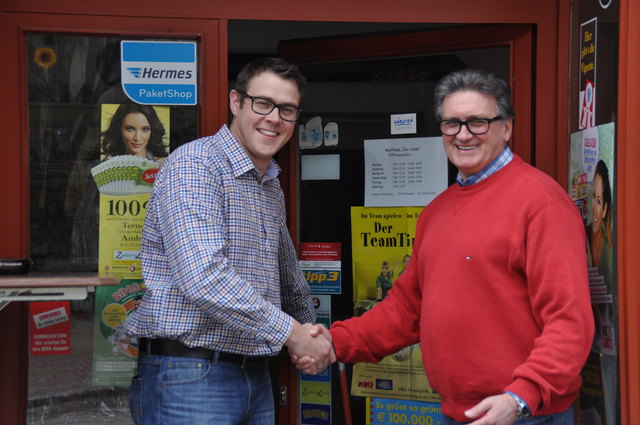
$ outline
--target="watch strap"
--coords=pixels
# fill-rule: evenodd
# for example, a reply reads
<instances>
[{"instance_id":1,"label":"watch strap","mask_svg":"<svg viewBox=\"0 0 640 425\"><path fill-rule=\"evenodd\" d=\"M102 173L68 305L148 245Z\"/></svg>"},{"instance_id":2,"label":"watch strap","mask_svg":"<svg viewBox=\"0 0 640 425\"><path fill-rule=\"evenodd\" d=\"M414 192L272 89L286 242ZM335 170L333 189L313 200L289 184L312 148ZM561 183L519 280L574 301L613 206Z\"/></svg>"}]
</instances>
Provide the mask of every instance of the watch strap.
<instances>
[{"instance_id":1,"label":"watch strap","mask_svg":"<svg viewBox=\"0 0 640 425\"><path fill-rule=\"evenodd\" d=\"M517 404L516 413L518 418L523 418L532 416L531 415L531 411L529 408L528 404L520 397L516 394L509 391L505 391L505 393L513 397L515 400Z\"/></svg>"}]
</instances>

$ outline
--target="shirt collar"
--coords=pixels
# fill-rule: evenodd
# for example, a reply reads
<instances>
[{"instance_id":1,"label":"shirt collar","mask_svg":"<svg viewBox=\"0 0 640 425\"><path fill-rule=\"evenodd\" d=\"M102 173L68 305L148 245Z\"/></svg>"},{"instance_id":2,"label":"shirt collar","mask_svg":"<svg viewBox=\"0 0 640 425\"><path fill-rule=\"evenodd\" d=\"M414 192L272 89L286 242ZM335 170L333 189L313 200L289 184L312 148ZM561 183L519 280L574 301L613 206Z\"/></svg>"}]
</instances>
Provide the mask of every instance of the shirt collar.
<instances>
[{"instance_id":1,"label":"shirt collar","mask_svg":"<svg viewBox=\"0 0 640 425\"><path fill-rule=\"evenodd\" d=\"M498 157L493 160L493 161L480 171L470 176L466 179L463 179L459 171L456 180L460 186L469 186L485 179L493 174L508 164L513 158L513 154L508 145L505 145L505 147Z\"/></svg>"},{"instance_id":2,"label":"shirt collar","mask_svg":"<svg viewBox=\"0 0 640 425\"><path fill-rule=\"evenodd\" d=\"M253 163L242 145L235 138L231 132L229 127L225 123L219 131L220 138L219 139L222 143L223 151L228 158L233 168L236 177L248 172L254 172L258 176L259 174ZM272 159L263 177L259 180L267 181L277 177L281 171L280 167Z\"/></svg>"}]
</instances>

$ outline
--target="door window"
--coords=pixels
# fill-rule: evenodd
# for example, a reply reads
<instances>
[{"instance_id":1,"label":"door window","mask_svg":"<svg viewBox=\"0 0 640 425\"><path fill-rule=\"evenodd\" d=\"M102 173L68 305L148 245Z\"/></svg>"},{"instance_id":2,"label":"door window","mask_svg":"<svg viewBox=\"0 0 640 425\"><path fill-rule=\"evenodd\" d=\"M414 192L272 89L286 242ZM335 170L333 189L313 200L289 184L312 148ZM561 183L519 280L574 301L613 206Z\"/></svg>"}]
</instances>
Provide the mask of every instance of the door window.
<instances>
[{"instance_id":1,"label":"door window","mask_svg":"<svg viewBox=\"0 0 640 425\"><path fill-rule=\"evenodd\" d=\"M120 82L120 38L37 33L29 33L26 38L26 67L28 74L28 95L30 227L29 253L36 272L98 271L98 246L99 192L90 170L108 156L119 152L106 152L102 142L107 122L120 105L134 103L125 95ZM94 298L91 293L85 300L70 302L70 353L62 355L30 356L29 363L27 424L63 423L130 424L128 386L113 385L95 386L92 377L97 367L93 361L95 323ZM151 158L165 156L167 152L198 136L198 106L163 106L158 115L165 131L161 141L165 154L150 153ZM150 125L151 139L156 127Z\"/></svg>"},{"instance_id":2,"label":"door window","mask_svg":"<svg viewBox=\"0 0 640 425\"><path fill-rule=\"evenodd\" d=\"M491 71L505 79L509 77L510 51L506 45L422 55L365 59L354 59L300 64L301 71L309 81L300 122L301 131L298 154L301 169L298 182L299 218L299 242L339 242L341 246L341 294L331 296L331 321L343 320L362 313L376 303L377 280L372 281L366 291L354 289L354 263L357 259L353 258L351 208L365 205L365 163L364 140L438 137L442 135L433 113L433 90L437 81L450 72L468 67L475 67ZM304 168L310 157L326 157L338 155L339 171L333 178L308 179ZM411 134L391 134L391 114L416 114L416 132ZM354 424L363 424L366 417L366 399L360 396L350 397ZM449 163L447 176L433 176L447 179L450 184L455 181L456 169ZM343 415L342 404L333 402L332 415L337 418ZM333 379L331 393L339 394L346 389L338 387L338 379ZM313 137L315 127L321 143L308 143ZM356 294L369 292L372 297L361 297ZM425 177L429 179L431 170L425 170ZM399 274L391 274L388 284ZM404 257L399 251L397 260ZM350 372L352 365L347 365Z\"/></svg>"}]
</instances>

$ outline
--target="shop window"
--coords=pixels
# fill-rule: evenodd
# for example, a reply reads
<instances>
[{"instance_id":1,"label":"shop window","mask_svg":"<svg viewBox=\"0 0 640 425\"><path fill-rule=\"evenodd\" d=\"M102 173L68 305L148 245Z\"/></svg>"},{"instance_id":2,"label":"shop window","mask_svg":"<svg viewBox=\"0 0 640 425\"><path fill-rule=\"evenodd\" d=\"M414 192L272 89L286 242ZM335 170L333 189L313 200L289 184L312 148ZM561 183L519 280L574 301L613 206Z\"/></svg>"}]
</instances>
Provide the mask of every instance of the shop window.
<instances>
[{"instance_id":1,"label":"shop window","mask_svg":"<svg viewBox=\"0 0 640 425\"><path fill-rule=\"evenodd\" d=\"M106 158L102 144L104 121L119 105L132 102L123 91L120 80L121 38L32 33L27 36L26 53L28 81L29 173L30 219L29 254L33 262L32 270L38 272L98 272L99 214L99 192L90 170ZM96 325L95 300L92 293L84 300L70 302L70 351L62 355L31 355L29 363L27 424L68 423L115 424L130 424L127 384L120 380L95 382L96 364L94 358ZM165 142L169 151L198 136L198 106L163 106L166 128Z\"/></svg>"},{"instance_id":2,"label":"shop window","mask_svg":"<svg viewBox=\"0 0 640 425\"><path fill-rule=\"evenodd\" d=\"M27 39L29 150L30 208L30 253L34 271L98 271L98 235L97 206L98 194L90 169L101 161L101 120L105 104L112 105L133 102L125 95L120 83L120 38L41 34L31 34ZM198 125L198 112L196 106L170 106L170 132L167 136L171 149L197 137Z\"/></svg>"}]
</instances>

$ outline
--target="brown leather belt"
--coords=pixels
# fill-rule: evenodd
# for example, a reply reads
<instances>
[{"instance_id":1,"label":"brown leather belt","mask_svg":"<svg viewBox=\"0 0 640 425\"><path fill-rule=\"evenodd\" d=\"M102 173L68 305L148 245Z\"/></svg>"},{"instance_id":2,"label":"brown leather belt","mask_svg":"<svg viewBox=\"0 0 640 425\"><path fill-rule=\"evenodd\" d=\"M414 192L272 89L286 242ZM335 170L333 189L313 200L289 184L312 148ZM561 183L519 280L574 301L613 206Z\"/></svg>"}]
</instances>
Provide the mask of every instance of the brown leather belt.
<instances>
[{"instance_id":1,"label":"brown leather belt","mask_svg":"<svg viewBox=\"0 0 640 425\"><path fill-rule=\"evenodd\" d=\"M228 362L242 365L259 361L268 358L265 356L248 356L212 350L200 347L190 347L176 340L164 339L160 339L138 338L139 351L154 355L160 355L203 359L211 361L215 360L217 355L217 360L223 362Z\"/></svg>"}]
</instances>

